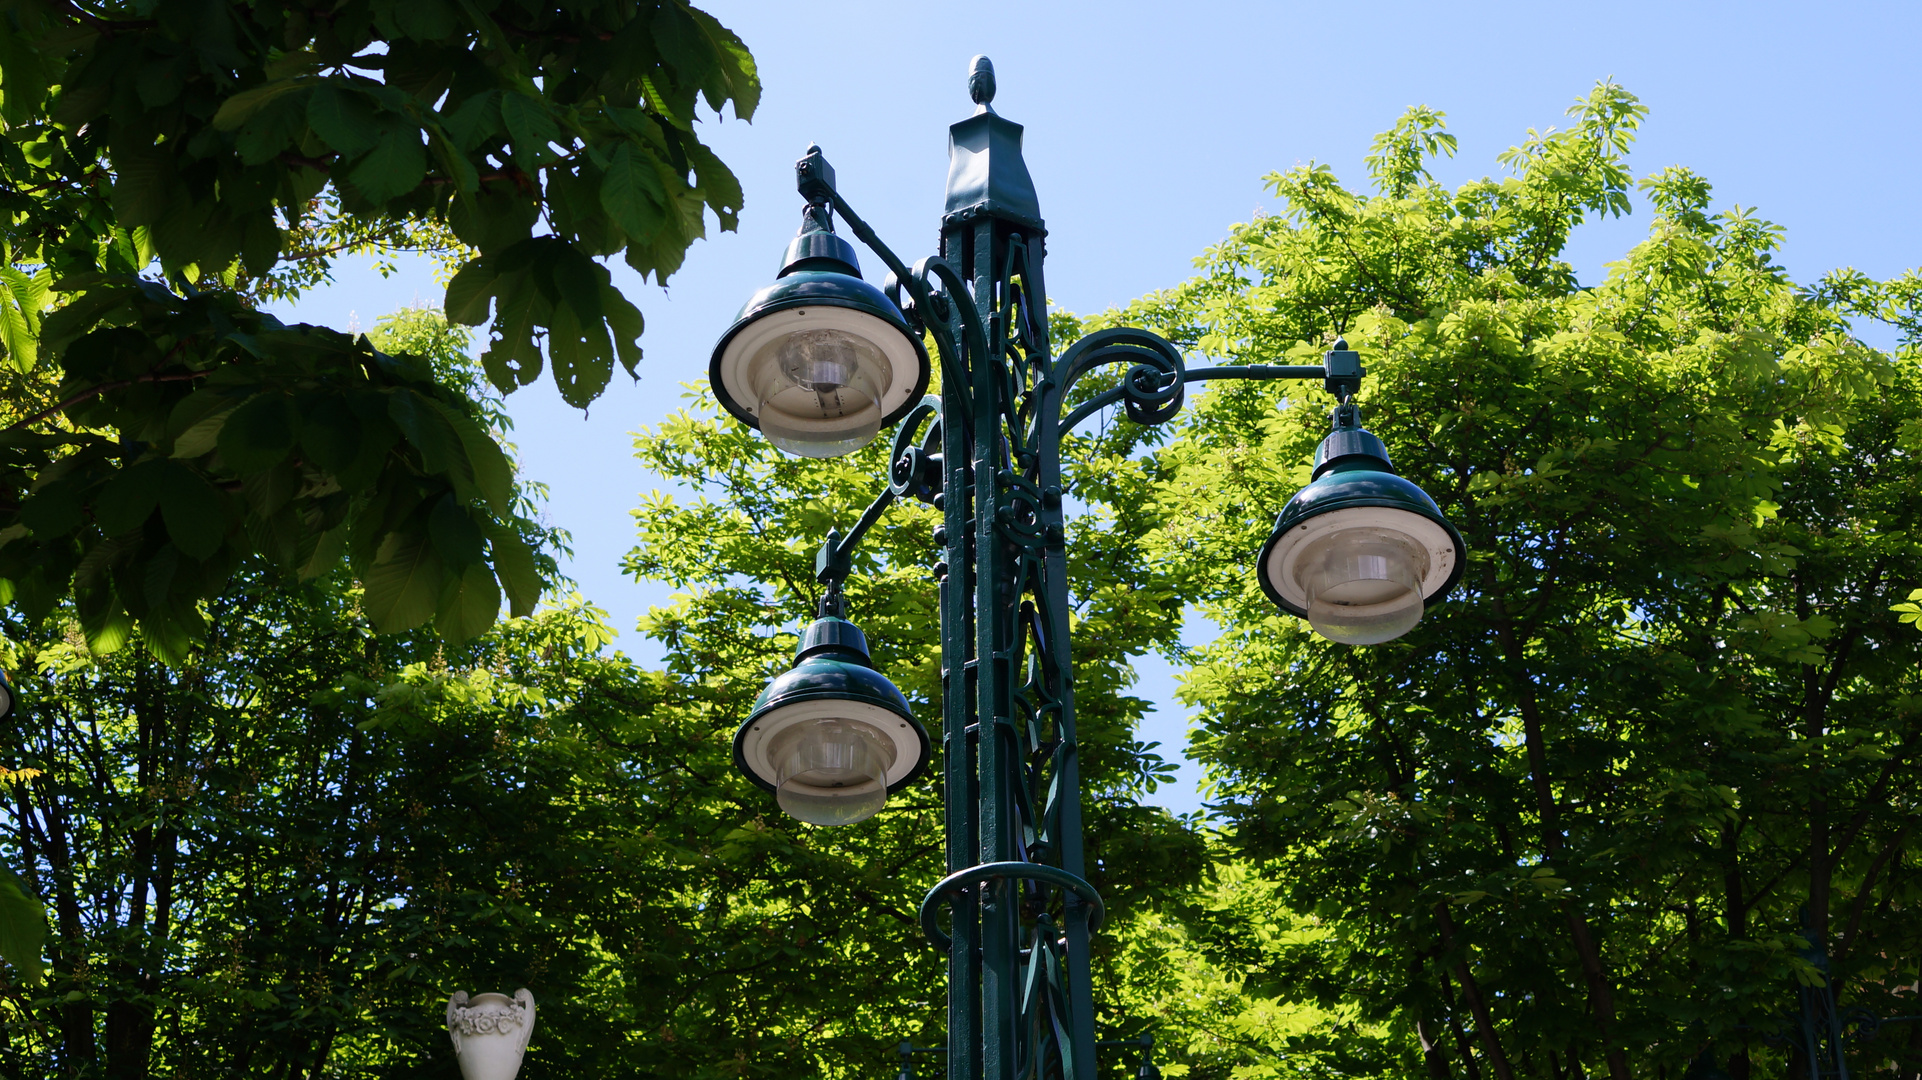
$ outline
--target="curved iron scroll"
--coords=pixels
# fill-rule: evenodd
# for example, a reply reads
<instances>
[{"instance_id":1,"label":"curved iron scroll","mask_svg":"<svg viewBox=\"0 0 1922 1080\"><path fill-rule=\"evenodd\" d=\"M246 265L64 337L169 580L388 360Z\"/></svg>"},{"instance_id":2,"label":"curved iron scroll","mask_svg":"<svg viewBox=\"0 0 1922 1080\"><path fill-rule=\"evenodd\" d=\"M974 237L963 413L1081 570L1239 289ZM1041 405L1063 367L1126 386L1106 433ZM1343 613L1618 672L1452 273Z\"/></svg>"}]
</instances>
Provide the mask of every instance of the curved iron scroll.
<instances>
[{"instance_id":1,"label":"curved iron scroll","mask_svg":"<svg viewBox=\"0 0 1922 1080\"><path fill-rule=\"evenodd\" d=\"M1139 328L1122 327L1098 331L1075 341L1057 362L1056 369L1060 374L1054 396L1063 403L1076 382L1084 375L1098 366L1120 363L1131 364L1118 387L1082 405L1060 422L1058 430L1064 433L1088 415L1117 400L1124 401L1128 419L1142 425L1160 424L1176 415L1184 404L1185 364L1179 349L1159 335Z\"/></svg>"},{"instance_id":2,"label":"curved iron scroll","mask_svg":"<svg viewBox=\"0 0 1922 1080\"><path fill-rule=\"evenodd\" d=\"M933 887L924 899L918 912L923 933L934 948L946 951L953 941L938 925L938 910L940 902L953 899L968 888L983 881L994 879L1034 880L1060 887L1090 908L1088 926L1090 930L1098 929L1105 920L1105 905L1096 890L1085 880L1058 867L1019 861L1008 861L982 864L951 874Z\"/></svg>"}]
</instances>

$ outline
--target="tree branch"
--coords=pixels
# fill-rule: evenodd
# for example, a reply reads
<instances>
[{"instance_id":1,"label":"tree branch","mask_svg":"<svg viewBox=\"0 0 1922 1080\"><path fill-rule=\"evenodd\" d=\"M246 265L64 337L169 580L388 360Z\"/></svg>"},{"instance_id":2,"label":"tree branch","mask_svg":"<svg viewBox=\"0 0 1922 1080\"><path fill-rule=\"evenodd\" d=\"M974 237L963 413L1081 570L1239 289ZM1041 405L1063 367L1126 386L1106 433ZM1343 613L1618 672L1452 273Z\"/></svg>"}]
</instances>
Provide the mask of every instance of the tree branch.
<instances>
[{"instance_id":1,"label":"tree branch","mask_svg":"<svg viewBox=\"0 0 1922 1080\"><path fill-rule=\"evenodd\" d=\"M137 384L184 381L207 377L212 371L193 371L164 374L149 374L130 379L113 381L92 387L6 427L3 431L10 432L23 429L53 416L71 406L90 399L103 393Z\"/></svg>"}]
</instances>

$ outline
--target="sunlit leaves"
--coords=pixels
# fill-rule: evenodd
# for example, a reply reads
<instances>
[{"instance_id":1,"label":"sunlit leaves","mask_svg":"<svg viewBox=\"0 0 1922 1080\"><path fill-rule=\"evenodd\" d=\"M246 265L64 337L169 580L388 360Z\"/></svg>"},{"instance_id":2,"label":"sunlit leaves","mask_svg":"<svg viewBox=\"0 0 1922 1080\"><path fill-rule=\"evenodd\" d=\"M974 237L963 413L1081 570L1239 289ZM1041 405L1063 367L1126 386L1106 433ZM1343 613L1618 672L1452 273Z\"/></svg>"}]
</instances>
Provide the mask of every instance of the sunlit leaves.
<instances>
[{"instance_id":1,"label":"sunlit leaves","mask_svg":"<svg viewBox=\"0 0 1922 1080\"><path fill-rule=\"evenodd\" d=\"M1899 621L1903 624L1915 626L1922 630L1922 587L1910 593L1907 601L1892 606L1891 610L1900 613Z\"/></svg>"},{"instance_id":2,"label":"sunlit leaves","mask_svg":"<svg viewBox=\"0 0 1922 1080\"><path fill-rule=\"evenodd\" d=\"M44 979L42 955L46 934L46 914L43 905L27 888L24 882L8 868L0 867L0 959L6 960L14 976L29 986L39 985ZM6 776L0 783L24 782L25 777ZM31 774L38 770L20 770Z\"/></svg>"},{"instance_id":3,"label":"sunlit leaves","mask_svg":"<svg viewBox=\"0 0 1922 1080\"><path fill-rule=\"evenodd\" d=\"M1922 604L1890 605L1922 575L1916 439L1922 405L1914 286L1838 271L1815 289L1799 289L1774 262L1782 231L1748 208L1714 212L1708 182L1677 166L1640 183L1655 209L1648 236L1594 281L1577 281L1562 246L1582 220L1630 209L1626 149L1645 112L1622 88L1603 83L1575 107L1570 129L1531 136L1503 158L1515 175L1447 190L1428 176L1425 161L1449 150L1433 110L1413 110L1376 142L1374 193L1348 190L1322 165L1269 178L1283 205L1206 253L1198 278L1117 312L1216 357L1258 363L1308 363L1340 332L1365 355L1364 420L1467 536L1471 558L1462 584L1398 644L1350 651L1317 640L1258 593L1246 565L1328 421L1319 393L1225 385L1199 397L1154 461L1175 487L1156 501L1150 547L1185 572L1178 590L1225 628L1183 685L1203 713L1194 752L1210 765L1237 848L1272 872L1290 904L1335 930L1314 948L1280 952L1259 985L1292 1001L1359 1002L1364 1016L1399 1025L1405 1075L1419 1070L1411 1027L1460 1015L1462 967L1501 991L1494 1019L1509 1055L1576 1055L1591 1076L1609 1068L1571 916L1593 919L1616 1009L1606 1024L1642 1072L1698 1052L1675 1043L1674 1018L1695 1017L1726 1055L1776 1011L1797 974L1795 905L1812 894L1806 866L1824 859L1832 943L1852 919L1858 945L1834 945L1847 992L1872 996L1913 969L1916 935L1875 905L1916 902L1907 829L1913 798L1888 794L1913 772L1922 648L1897 622ZM1884 319L1905 335L1893 356L1854 338L1850 316ZM1809 851L1812 801L1861 828ZM1707 970L1721 988L1711 1001L1694 994ZM1453 914L1451 945L1433 915L1440 903Z\"/></svg>"}]
</instances>

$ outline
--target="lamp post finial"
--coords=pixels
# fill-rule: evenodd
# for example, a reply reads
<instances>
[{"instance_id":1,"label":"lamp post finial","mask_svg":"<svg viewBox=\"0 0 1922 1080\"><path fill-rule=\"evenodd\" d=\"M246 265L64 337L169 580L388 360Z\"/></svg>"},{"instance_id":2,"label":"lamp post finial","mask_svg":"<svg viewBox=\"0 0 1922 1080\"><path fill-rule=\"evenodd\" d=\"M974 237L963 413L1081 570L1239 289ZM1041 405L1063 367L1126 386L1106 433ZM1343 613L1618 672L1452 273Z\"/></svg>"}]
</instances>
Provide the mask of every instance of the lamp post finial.
<instances>
[{"instance_id":1,"label":"lamp post finial","mask_svg":"<svg viewBox=\"0 0 1922 1080\"><path fill-rule=\"evenodd\" d=\"M968 80L968 86L971 100L982 107L989 107L996 93L996 83L992 61L985 55L976 55L971 62Z\"/></svg>"}]
</instances>

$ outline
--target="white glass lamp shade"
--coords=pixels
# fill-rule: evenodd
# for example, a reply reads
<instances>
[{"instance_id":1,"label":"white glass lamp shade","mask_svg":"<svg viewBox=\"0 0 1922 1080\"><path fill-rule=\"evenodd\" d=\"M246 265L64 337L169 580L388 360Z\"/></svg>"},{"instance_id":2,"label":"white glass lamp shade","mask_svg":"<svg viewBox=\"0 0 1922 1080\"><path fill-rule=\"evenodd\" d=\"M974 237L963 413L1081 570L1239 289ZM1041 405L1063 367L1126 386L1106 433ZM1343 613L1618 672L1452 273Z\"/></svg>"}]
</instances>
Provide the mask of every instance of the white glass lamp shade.
<instances>
[{"instance_id":1,"label":"white glass lamp shade","mask_svg":"<svg viewBox=\"0 0 1922 1080\"><path fill-rule=\"evenodd\" d=\"M888 774L898 758L896 743L885 734L890 719L874 715L868 709L850 708L838 707L808 709L805 704L789 707L817 713L784 725L764 743L769 762L775 769L776 802L787 815L812 824L827 826L849 825L876 815L886 804ZM849 713L866 713L867 719L859 719Z\"/></svg>"},{"instance_id":2,"label":"white glass lamp shade","mask_svg":"<svg viewBox=\"0 0 1922 1080\"><path fill-rule=\"evenodd\" d=\"M923 732L914 721L876 703L847 698L815 697L756 711L737 738L737 755L745 773L773 792L782 811L801 821L828 826L853 824L873 816L883 808L890 790L899 788L925 765L928 753Z\"/></svg>"},{"instance_id":3,"label":"white glass lamp shade","mask_svg":"<svg viewBox=\"0 0 1922 1080\"><path fill-rule=\"evenodd\" d=\"M751 300L715 350L709 379L724 406L737 417L761 430L778 448L801 457L831 457L847 454L869 443L883 427L898 421L925 393L931 370L924 350L893 305L879 291L857 277L836 272L802 271L789 273Z\"/></svg>"},{"instance_id":4,"label":"white glass lamp shade","mask_svg":"<svg viewBox=\"0 0 1922 1080\"><path fill-rule=\"evenodd\" d=\"M1291 570L1306 599L1307 617L1315 630L1331 640L1352 645L1376 644L1402 636L1419 622L1424 610L1421 583L1428 569L1428 555L1413 536L1398 526L1405 523L1378 521L1374 523L1323 529L1300 545ZM1401 513L1370 508L1340 512L1334 516L1377 518Z\"/></svg>"}]
</instances>

